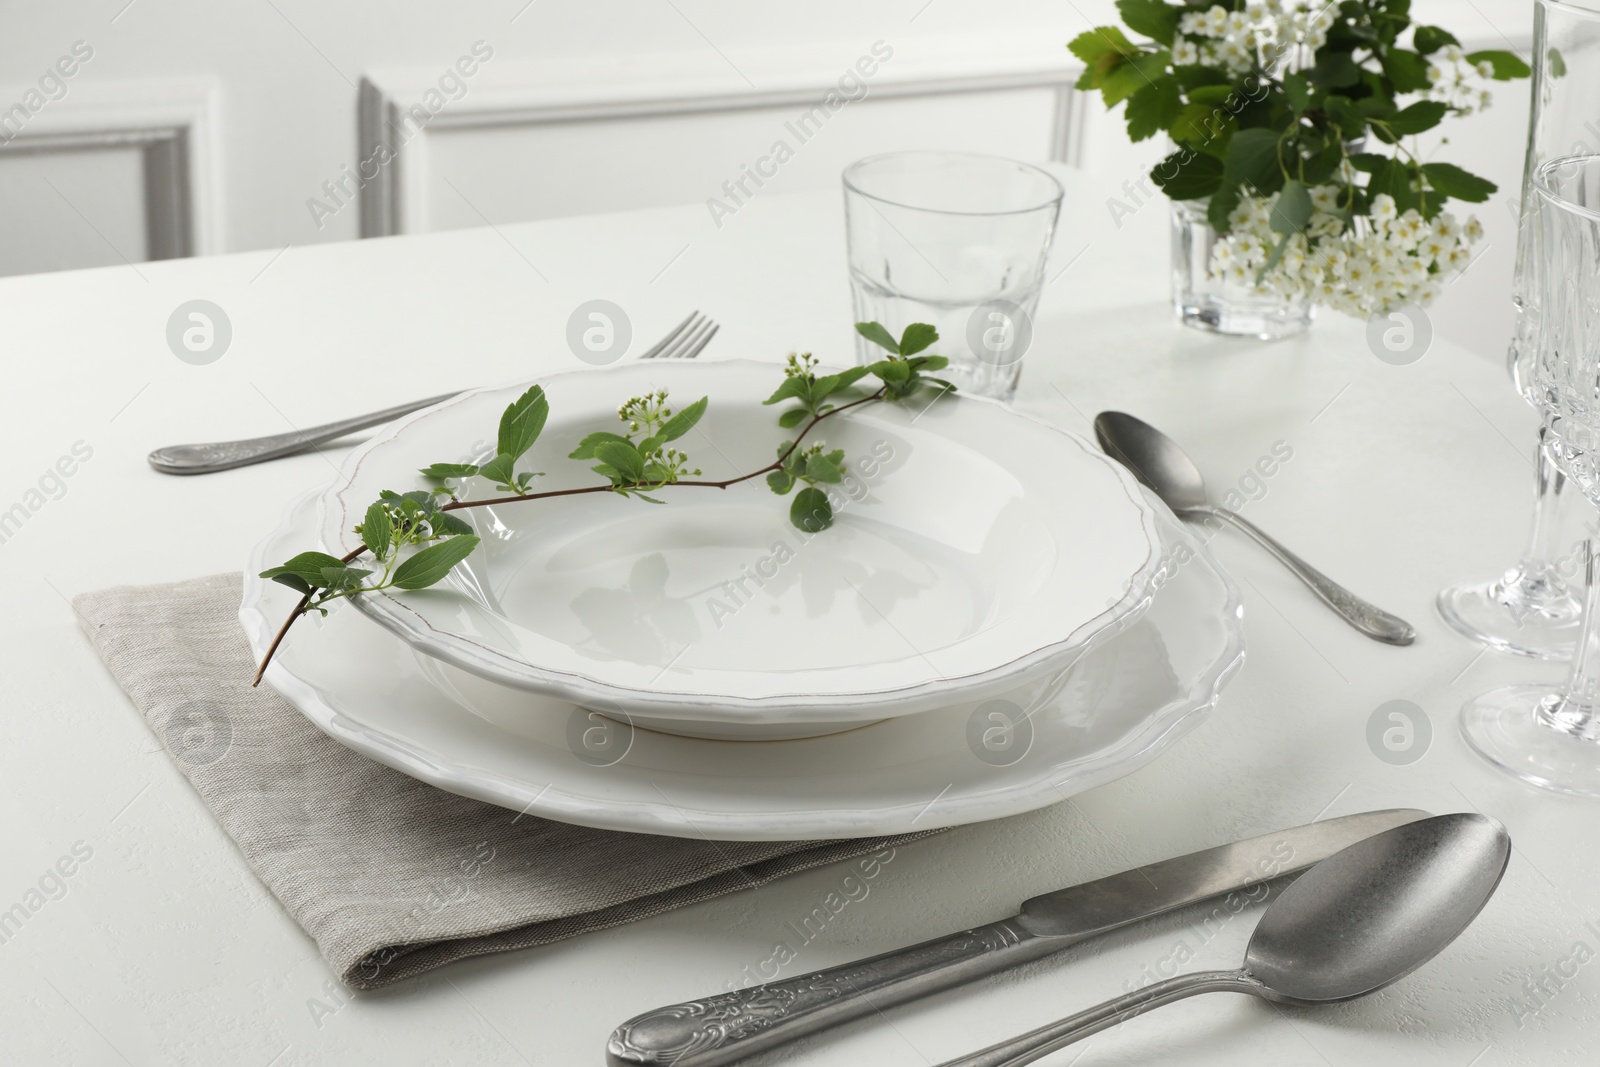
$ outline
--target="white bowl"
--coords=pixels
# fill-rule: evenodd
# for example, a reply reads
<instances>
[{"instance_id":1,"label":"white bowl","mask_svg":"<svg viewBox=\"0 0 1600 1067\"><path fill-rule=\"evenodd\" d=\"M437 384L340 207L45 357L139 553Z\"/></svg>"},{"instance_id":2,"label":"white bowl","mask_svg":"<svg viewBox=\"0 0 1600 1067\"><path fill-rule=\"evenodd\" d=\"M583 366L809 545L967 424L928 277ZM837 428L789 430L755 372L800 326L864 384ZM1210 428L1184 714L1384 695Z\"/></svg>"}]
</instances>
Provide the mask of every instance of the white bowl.
<instances>
[{"instance_id":1,"label":"white bowl","mask_svg":"<svg viewBox=\"0 0 1600 1067\"><path fill-rule=\"evenodd\" d=\"M693 736L761 738L809 736L1007 692L1048 693L1098 632L1129 624L1143 606L1158 565L1156 516L1130 475L1084 440L989 401L959 395L932 403L868 405L820 425L813 438L844 449L854 477L841 487L835 526L810 536L788 524L789 497L776 497L759 478L725 490L670 486L657 506L604 493L460 511L483 538L483 546L444 583L426 591L360 595L355 606L419 650L497 683ZM566 455L587 432L618 429L616 406L630 395L667 387L679 406L709 395L710 411L682 444L710 481L763 467L790 435L775 424L780 407L761 406L782 377L772 363L729 362L637 363L544 378L552 414L526 463L541 490L593 485L599 477ZM322 547L338 555L360 544L351 528L382 489L417 489L416 469L437 461L483 461L502 409L527 387L521 385L466 394L393 426L352 455L322 501ZM463 497L494 495L482 482L468 482Z\"/></svg>"},{"instance_id":2,"label":"white bowl","mask_svg":"<svg viewBox=\"0 0 1600 1067\"><path fill-rule=\"evenodd\" d=\"M535 816L599 828L715 840L789 840L879 836L979 822L1044 807L1134 771L1200 722L1243 657L1239 591L1182 524L1161 508L1162 570L1152 585L1149 609L1117 636L1098 640L1067 672L1058 691L1034 706L1024 696L963 703L826 737L757 743L696 740L610 722L567 703L507 689L418 652L343 605L295 626L267 673L265 681L331 737L373 759L443 789ZM253 574L315 536L314 495L290 509L282 526L256 549L245 579L240 618L256 654L263 652L296 595ZM994 744L995 713L1009 716L1017 729ZM586 735L603 733L598 747Z\"/></svg>"}]
</instances>

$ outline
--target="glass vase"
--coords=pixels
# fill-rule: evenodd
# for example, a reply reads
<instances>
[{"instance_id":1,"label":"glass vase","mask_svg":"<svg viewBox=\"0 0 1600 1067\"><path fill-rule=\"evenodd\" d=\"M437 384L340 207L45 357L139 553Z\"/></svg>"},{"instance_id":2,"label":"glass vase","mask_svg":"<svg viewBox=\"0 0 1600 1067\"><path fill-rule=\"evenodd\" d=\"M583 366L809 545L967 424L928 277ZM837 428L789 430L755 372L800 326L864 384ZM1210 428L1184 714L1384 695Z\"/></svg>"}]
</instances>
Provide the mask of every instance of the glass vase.
<instances>
[{"instance_id":1,"label":"glass vase","mask_svg":"<svg viewBox=\"0 0 1600 1067\"><path fill-rule=\"evenodd\" d=\"M1253 287L1211 278L1209 267L1219 236L1208 223L1205 201L1173 202L1172 207L1173 306L1176 316L1185 326L1225 335L1275 340L1305 332L1313 317L1314 307L1308 299L1259 295Z\"/></svg>"}]
</instances>

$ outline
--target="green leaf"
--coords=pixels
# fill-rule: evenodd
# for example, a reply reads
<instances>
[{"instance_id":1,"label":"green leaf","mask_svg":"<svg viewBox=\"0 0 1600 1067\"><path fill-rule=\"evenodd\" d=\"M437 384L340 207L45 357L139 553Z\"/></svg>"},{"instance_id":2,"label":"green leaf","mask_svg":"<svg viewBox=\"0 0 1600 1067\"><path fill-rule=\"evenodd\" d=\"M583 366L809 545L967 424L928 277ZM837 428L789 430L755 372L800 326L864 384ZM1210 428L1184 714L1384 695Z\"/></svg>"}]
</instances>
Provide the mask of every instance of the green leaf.
<instances>
[{"instance_id":1,"label":"green leaf","mask_svg":"<svg viewBox=\"0 0 1600 1067\"><path fill-rule=\"evenodd\" d=\"M792 408L782 413L778 420L780 427L787 429L795 427L807 418L810 414L805 408Z\"/></svg>"},{"instance_id":2,"label":"green leaf","mask_svg":"<svg viewBox=\"0 0 1600 1067\"><path fill-rule=\"evenodd\" d=\"M1361 70L1348 52L1328 51L1324 48L1323 53L1309 72L1309 78L1312 84L1324 89L1334 89L1356 84L1360 79Z\"/></svg>"},{"instance_id":3,"label":"green leaf","mask_svg":"<svg viewBox=\"0 0 1600 1067\"><path fill-rule=\"evenodd\" d=\"M899 345L887 329L877 322L864 322L856 324L856 330L861 336L895 354L899 354ZM767 403L775 402L769 399ZM775 398L779 395L774 393Z\"/></svg>"},{"instance_id":4,"label":"green leaf","mask_svg":"<svg viewBox=\"0 0 1600 1067\"><path fill-rule=\"evenodd\" d=\"M1125 25L1134 32L1150 38L1161 44L1170 46L1175 38L1179 21L1180 9L1167 4L1164 0L1117 0L1116 6Z\"/></svg>"},{"instance_id":5,"label":"green leaf","mask_svg":"<svg viewBox=\"0 0 1600 1067\"><path fill-rule=\"evenodd\" d=\"M1334 175L1343 157L1343 148L1339 137L1337 133L1325 143L1322 149L1305 159L1299 178L1310 187L1329 181Z\"/></svg>"},{"instance_id":6,"label":"green leaf","mask_svg":"<svg viewBox=\"0 0 1600 1067\"><path fill-rule=\"evenodd\" d=\"M1330 94L1324 101L1323 109L1338 128L1338 133L1346 140L1352 140L1362 135L1367 125L1367 118L1349 98L1341 95Z\"/></svg>"},{"instance_id":7,"label":"green leaf","mask_svg":"<svg viewBox=\"0 0 1600 1067\"><path fill-rule=\"evenodd\" d=\"M542 387L535 385L528 390L505 410L500 421L497 451L503 455L508 455L514 460L521 457L535 442L544 428L549 412L549 404Z\"/></svg>"},{"instance_id":8,"label":"green leaf","mask_svg":"<svg viewBox=\"0 0 1600 1067\"><path fill-rule=\"evenodd\" d=\"M363 579L371 574L370 570L342 566L324 568L322 572L323 586L331 590L340 591L354 590L360 586Z\"/></svg>"},{"instance_id":9,"label":"green leaf","mask_svg":"<svg viewBox=\"0 0 1600 1067\"><path fill-rule=\"evenodd\" d=\"M776 470L768 473L766 482L773 492L779 495L786 495L795 484L795 478L785 470Z\"/></svg>"},{"instance_id":10,"label":"green leaf","mask_svg":"<svg viewBox=\"0 0 1600 1067\"><path fill-rule=\"evenodd\" d=\"M1177 84L1169 78L1163 78L1138 90L1128 99L1125 115L1130 140L1134 142L1142 141L1168 129L1176 120L1183 107L1183 100Z\"/></svg>"},{"instance_id":11,"label":"green leaf","mask_svg":"<svg viewBox=\"0 0 1600 1067\"><path fill-rule=\"evenodd\" d=\"M773 394L763 401L763 405L771 405L787 399L799 399L809 404L810 384L805 377L786 377Z\"/></svg>"},{"instance_id":12,"label":"green leaf","mask_svg":"<svg viewBox=\"0 0 1600 1067\"><path fill-rule=\"evenodd\" d=\"M1395 48L1387 51L1383 56L1381 62L1384 73L1392 82L1397 93L1421 92L1429 87L1428 71L1429 63L1420 53L1408 50Z\"/></svg>"},{"instance_id":13,"label":"green leaf","mask_svg":"<svg viewBox=\"0 0 1600 1067\"><path fill-rule=\"evenodd\" d=\"M301 594L309 594L314 591L313 587L299 575L287 571L281 567L276 567L259 573L259 577L268 578L277 583L284 585Z\"/></svg>"},{"instance_id":14,"label":"green leaf","mask_svg":"<svg viewBox=\"0 0 1600 1067\"><path fill-rule=\"evenodd\" d=\"M1474 66L1488 61L1493 70L1492 77L1496 80L1510 80L1528 77L1532 74L1528 64L1513 52L1501 50L1485 50L1468 54L1465 59Z\"/></svg>"},{"instance_id":15,"label":"green leaf","mask_svg":"<svg viewBox=\"0 0 1600 1067\"><path fill-rule=\"evenodd\" d=\"M1231 229L1231 221L1230 216L1241 200L1242 190L1238 184L1225 183L1211 198L1207 210L1208 223L1218 234L1227 235Z\"/></svg>"},{"instance_id":16,"label":"green leaf","mask_svg":"<svg viewBox=\"0 0 1600 1067\"><path fill-rule=\"evenodd\" d=\"M1390 157L1374 153L1355 153L1348 157L1352 165L1356 170L1366 173L1374 173L1381 167L1390 162Z\"/></svg>"},{"instance_id":17,"label":"green leaf","mask_svg":"<svg viewBox=\"0 0 1600 1067\"><path fill-rule=\"evenodd\" d=\"M479 474L479 469L476 465L455 463L434 463L428 467L420 469L420 473L427 478L439 481L471 477Z\"/></svg>"},{"instance_id":18,"label":"green leaf","mask_svg":"<svg viewBox=\"0 0 1600 1067\"><path fill-rule=\"evenodd\" d=\"M827 397L853 384L868 373L867 367L857 366L841 372L815 379L811 391L811 401L813 405L818 404Z\"/></svg>"},{"instance_id":19,"label":"green leaf","mask_svg":"<svg viewBox=\"0 0 1600 1067\"><path fill-rule=\"evenodd\" d=\"M1547 53L1547 64L1552 78L1560 78L1565 76L1567 72L1567 67L1560 51L1554 47L1550 47Z\"/></svg>"},{"instance_id":20,"label":"green leaf","mask_svg":"<svg viewBox=\"0 0 1600 1067\"><path fill-rule=\"evenodd\" d=\"M887 383L903 383L909 379L911 374L911 366L904 360L883 360L869 366L869 371Z\"/></svg>"},{"instance_id":21,"label":"green leaf","mask_svg":"<svg viewBox=\"0 0 1600 1067\"><path fill-rule=\"evenodd\" d=\"M1280 238L1261 268L1257 272L1256 279L1258 284L1263 277L1277 267L1285 254L1290 238L1290 234L1284 234Z\"/></svg>"},{"instance_id":22,"label":"green leaf","mask_svg":"<svg viewBox=\"0 0 1600 1067\"><path fill-rule=\"evenodd\" d=\"M1432 189L1448 197L1472 203L1485 202L1497 189L1496 184L1473 174L1455 165L1446 163L1427 163L1422 166L1423 176Z\"/></svg>"},{"instance_id":23,"label":"green leaf","mask_svg":"<svg viewBox=\"0 0 1600 1067\"><path fill-rule=\"evenodd\" d=\"M645 467L644 459L636 448L629 442L603 442L595 450L596 458L623 474L627 481L636 482L642 479Z\"/></svg>"},{"instance_id":24,"label":"green leaf","mask_svg":"<svg viewBox=\"0 0 1600 1067\"><path fill-rule=\"evenodd\" d=\"M368 548L377 559L384 559L387 555L392 541L393 527L392 520L384 504L380 500L369 506L359 532Z\"/></svg>"},{"instance_id":25,"label":"green leaf","mask_svg":"<svg viewBox=\"0 0 1600 1067\"><path fill-rule=\"evenodd\" d=\"M927 356L916 356L909 361L911 367L914 371L935 370L942 369L950 365L947 357L932 355Z\"/></svg>"},{"instance_id":26,"label":"green leaf","mask_svg":"<svg viewBox=\"0 0 1600 1067\"><path fill-rule=\"evenodd\" d=\"M812 486L799 491L791 505L790 520L795 527L807 533L817 533L831 526L833 519L833 512L825 492Z\"/></svg>"},{"instance_id":27,"label":"green leaf","mask_svg":"<svg viewBox=\"0 0 1600 1067\"><path fill-rule=\"evenodd\" d=\"M1237 124L1237 119L1225 109L1199 104L1186 104L1169 128L1169 132L1174 141L1201 149L1214 143L1220 144Z\"/></svg>"},{"instance_id":28,"label":"green leaf","mask_svg":"<svg viewBox=\"0 0 1600 1067\"><path fill-rule=\"evenodd\" d=\"M461 535L430 545L408 558L397 567L392 578L393 585L406 590L422 589L437 583L476 548L480 539L474 535Z\"/></svg>"},{"instance_id":29,"label":"green leaf","mask_svg":"<svg viewBox=\"0 0 1600 1067\"><path fill-rule=\"evenodd\" d=\"M1313 210L1312 200L1306 186L1297 180L1289 180L1285 185L1273 209L1270 225L1273 232L1286 236L1299 232L1309 223Z\"/></svg>"},{"instance_id":30,"label":"green leaf","mask_svg":"<svg viewBox=\"0 0 1600 1067\"><path fill-rule=\"evenodd\" d=\"M326 553L314 551L307 551L296 555L282 565L260 573L261 577L278 580L283 576L291 575L300 580L301 584L308 587L324 587L322 573L325 568L345 566L343 561ZM309 590L300 588L301 593ZM292 583L282 582L288 586Z\"/></svg>"},{"instance_id":31,"label":"green leaf","mask_svg":"<svg viewBox=\"0 0 1600 1067\"><path fill-rule=\"evenodd\" d=\"M1448 106L1440 101L1425 100L1413 103L1385 120L1385 125L1374 125L1374 132L1387 143L1394 143L1398 136L1412 135L1423 132L1439 124L1448 112Z\"/></svg>"},{"instance_id":32,"label":"green leaf","mask_svg":"<svg viewBox=\"0 0 1600 1067\"><path fill-rule=\"evenodd\" d=\"M704 396L700 400L679 411L661 427L655 437L658 442L668 442L682 437L697 424L707 409L709 398Z\"/></svg>"},{"instance_id":33,"label":"green leaf","mask_svg":"<svg viewBox=\"0 0 1600 1067\"><path fill-rule=\"evenodd\" d=\"M1106 107L1113 107L1138 91L1168 77L1167 70L1170 60L1170 53L1164 49L1153 53L1143 53L1124 60L1102 78L1099 85Z\"/></svg>"},{"instance_id":34,"label":"green leaf","mask_svg":"<svg viewBox=\"0 0 1600 1067\"><path fill-rule=\"evenodd\" d=\"M1388 159L1374 171L1367 187L1368 196L1374 198L1382 194L1389 194L1395 201L1398 209L1403 212L1413 205L1416 198L1412 185L1413 174L1409 165L1398 159Z\"/></svg>"},{"instance_id":35,"label":"green leaf","mask_svg":"<svg viewBox=\"0 0 1600 1067\"><path fill-rule=\"evenodd\" d=\"M514 474L515 457L506 453L501 453L488 463L482 466L480 470L481 476L494 480L498 484L510 484Z\"/></svg>"},{"instance_id":36,"label":"green leaf","mask_svg":"<svg viewBox=\"0 0 1600 1067\"><path fill-rule=\"evenodd\" d=\"M836 483L842 481L842 474L839 469L837 459L830 462L829 457L819 454L808 456L805 474L808 479L815 482Z\"/></svg>"},{"instance_id":37,"label":"green leaf","mask_svg":"<svg viewBox=\"0 0 1600 1067\"><path fill-rule=\"evenodd\" d=\"M441 511L433 520L435 529L445 535L453 536L463 534L469 534L473 533L473 527L464 520L449 512Z\"/></svg>"},{"instance_id":38,"label":"green leaf","mask_svg":"<svg viewBox=\"0 0 1600 1067\"><path fill-rule=\"evenodd\" d=\"M1103 70L1102 64L1106 61L1135 54L1139 51L1117 26L1102 26L1084 32L1068 43L1068 50L1089 67L1088 74Z\"/></svg>"},{"instance_id":39,"label":"green leaf","mask_svg":"<svg viewBox=\"0 0 1600 1067\"><path fill-rule=\"evenodd\" d=\"M596 446L606 442L620 442L625 444L629 443L627 438L617 434L603 431L598 431L589 434L582 439L576 449L569 454L568 458L581 460L594 458Z\"/></svg>"},{"instance_id":40,"label":"green leaf","mask_svg":"<svg viewBox=\"0 0 1600 1067\"><path fill-rule=\"evenodd\" d=\"M1220 188L1224 175L1224 163L1212 156L1181 150L1155 166L1151 174L1153 181L1171 199L1176 201L1195 200L1208 197Z\"/></svg>"},{"instance_id":41,"label":"green leaf","mask_svg":"<svg viewBox=\"0 0 1600 1067\"><path fill-rule=\"evenodd\" d=\"M1237 94L1231 82L1198 87L1190 91L1187 95L1189 103L1202 104L1208 107L1218 107L1224 105L1230 98Z\"/></svg>"},{"instance_id":42,"label":"green leaf","mask_svg":"<svg viewBox=\"0 0 1600 1067\"><path fill-rule=\"evenodd\" d=\"M907 357L924 350L940 339L936 328L926 323L913 323L906 327L899 342L899 355Z\"/></svg>"},{"instance_id":43,"label":"green leaf","mask_svg":"<svg viewBox=\"0 0 1600 1067\"><path fill-rule=\"evenodd\" d=\"M1295 71L1285 75L1283 80L1285 95L1297 113L1311 109L1315 97L1306 73Z\"/></svg>"},{"instance_id":44,"label":"green leaf","mask_svg":"<svg viewBox=\"0 0 1600 1067\"><path fill-rule=\"evenodd\" d=\"M1229 140L1224 168L1224 179L1231 184L1244 183L1258 189L1268 186L1281 171L1278 154L1279 134L1271 129L1252 128L1239 131Z\"/></svg>"},{"instance_id":45,"label":"green leaf","mask_svg":"<svg viewBox=\"0 0 1600 1067\"><path fill-rule=\"evenodd\" d=\"M1423 55L1431 55L1447 45L1455 45L1459 47L1459 41L1450 33L1442 28L1430 26L1417 26L1414 32L1413 43L1417 51Z\"/></svg>"}]
</instances>

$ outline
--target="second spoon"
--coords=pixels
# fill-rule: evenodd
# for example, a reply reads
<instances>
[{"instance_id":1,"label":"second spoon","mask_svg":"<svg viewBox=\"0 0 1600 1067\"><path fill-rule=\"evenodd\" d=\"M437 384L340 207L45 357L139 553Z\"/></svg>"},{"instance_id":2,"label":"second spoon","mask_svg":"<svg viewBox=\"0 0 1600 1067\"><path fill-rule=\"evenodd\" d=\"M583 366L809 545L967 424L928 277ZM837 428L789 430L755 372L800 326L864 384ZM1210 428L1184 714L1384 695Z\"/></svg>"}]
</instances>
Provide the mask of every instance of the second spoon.
<instances>
[{"instance_id":1,"label":"second spoon","mask_svg":"<svg viewBox=\"0 0 1600 1067\"><path fill-rule=\"evenodd\" d=\"M1357 630L1378 641L1396 645L1410 645L1415 639L1415 630L1408 622L1358 597L1310 565L1240 515L1208 503L1203 476L1192 460L1172 439L1136 417L1110 410L1097 415L1093 423L1100 449L1129 468L1138 480L1157 494L1175 513L1184 518L1205 517L1227 521L1253 539L1298 576L1318 597Z\"/></svg>"}]
</instances>

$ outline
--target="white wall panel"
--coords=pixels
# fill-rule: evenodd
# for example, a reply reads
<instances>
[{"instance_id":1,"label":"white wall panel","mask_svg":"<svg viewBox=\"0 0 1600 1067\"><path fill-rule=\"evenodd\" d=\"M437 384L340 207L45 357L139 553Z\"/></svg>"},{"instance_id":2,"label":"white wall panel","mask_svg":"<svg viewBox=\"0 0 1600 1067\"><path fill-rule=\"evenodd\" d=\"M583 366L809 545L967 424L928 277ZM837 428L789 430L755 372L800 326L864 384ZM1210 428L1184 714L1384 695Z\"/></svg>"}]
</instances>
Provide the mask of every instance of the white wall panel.
<instances>
[{"instance_id":1,"label":"white wall panel","mask_svg":"<svg viewBox=\"0 0 1600 1067\"><path fill-rule=\"evenodd\" d=\"M426 228L441 229L482 225L485 216L497 222L614 210L617 205L638 208L716 199L736 212L742 191L725 192L723 184L742 181L750 193L838 187L840 172L849 161L876 152L931 147L991 152L1027 159L1047 158L1057 93L1037 88L864 101L843 109L819 130L792 125L802 108L788 107L451 130L431 136ZM745 174L758 163L774 175L759 187ZM793 156L780 166L776 160L789 151Z\"/></svg>"},{"instance_id":2,"label":"white wall panel","mask_svg":"<svg viewBox=\"0 0 1600 1067\"><path fill-rule=\"evenodd\" d=\"M0 212L0 274L7 275L139 262L148 258L145 225L143 180L144 154L137 146L93 149L69 149L48 153L0 152L0 204L9 208Z\"/></svg>"}]
</instances>

